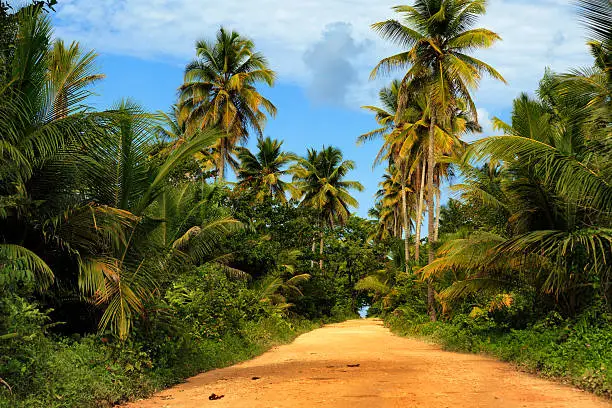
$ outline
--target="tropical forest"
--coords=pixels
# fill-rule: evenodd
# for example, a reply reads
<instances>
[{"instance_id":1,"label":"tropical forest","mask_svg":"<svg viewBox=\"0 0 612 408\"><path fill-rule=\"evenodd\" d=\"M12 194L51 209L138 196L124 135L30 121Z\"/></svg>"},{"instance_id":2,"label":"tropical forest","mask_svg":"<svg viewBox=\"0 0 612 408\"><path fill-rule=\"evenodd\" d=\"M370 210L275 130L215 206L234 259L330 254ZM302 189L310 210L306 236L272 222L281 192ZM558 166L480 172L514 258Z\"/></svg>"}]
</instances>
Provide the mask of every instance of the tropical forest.
<instances>
[{"instance_id":1,"label":"tropical forest","mask_svg":"<svg viewBox=\"0 0 612 408\"><path fill-rule=\"evenodd\" d=\"M230 20L206 10L205 22L176 21L163 13L165 2L88 2L80 0L14 1L0 1L0 407L422 407L606 407L612 399L612 2L608 0L571 0L560 6L568 15L559 43L578 42L586 63L561 70L541 64L530 89L496 93L509 108L490 115L481 109L481 91L512 87L515 73L487 60L488 53L506 42L487 11L508 2L497 0L408 0L396 6L330 1L319 6L362 16L365 41L342 37L350 25L330 24L320 40L305 51L303 61L283 54L281 45L299 32L274 32L279 51L259 46L258 33L274 29L295 7L289 2L253 2L270 24L263 28L240 10L242 2L182 2L187 18L197 7L229 10ZM112 31L129 30L134 37L149 35L148 14L171 24L150 47L166 47L164 36L183 36L188 25L198 32L177 67L151 57L121 57L89 46L112 41ZM295 70L304 61L320 90L308 95L336 101L338 106L323 108L300 101L278 60ZM179 72L150 82L145 64ZM162 109L146 98L165 86L169 90ZM364 76L341 54L346 51L367 68ZM379 44L380 58L364 58L373 41ZM315 24L313 8L298 19ZM347 90L344 80L356 80L361 86ZM128 17L133 10L143 22L141 27ZM504 60L527 58L504 52ZM76 14L85 22L65 23ZM106 104L105 94L122 95ZM536 39L516 45L528 49ZM307 136L327 128L325 136Z\"/></svg>"}]
</instances>

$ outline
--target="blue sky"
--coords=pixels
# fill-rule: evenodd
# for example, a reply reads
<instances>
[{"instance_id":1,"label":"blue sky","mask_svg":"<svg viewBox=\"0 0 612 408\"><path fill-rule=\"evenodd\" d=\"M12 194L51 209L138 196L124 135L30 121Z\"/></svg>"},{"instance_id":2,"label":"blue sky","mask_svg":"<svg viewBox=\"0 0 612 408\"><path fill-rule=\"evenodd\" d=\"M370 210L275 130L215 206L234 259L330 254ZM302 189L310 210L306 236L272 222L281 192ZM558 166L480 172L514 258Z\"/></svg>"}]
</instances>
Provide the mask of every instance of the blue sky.
<instances>
[{"instance_id":1,"label":"blue sky","mask_svg":"<svg viewBox=\"0 0 612 408\"><path fill-rule=\"evenodd\" d=\"M54 15L57 36L67 40L77 40L87 48L94 48L100 55L98 65L107 78L96 87L95 105L102 110L124 97L129 97L151 110L167 110L176 98L176 89L181 83L184 65L194 56L193 43L200 38L212 38L220 25L235 29L254 40L257 48L268 57L271 67L279 73L275 88L260 89L278 107L278 116L267 123L265 135L284 140L286 150L301 154L309 147L339 146L347 158L355 161L358 167L349 176L365 185L366 191L356 194L360 203L359 214L365 216L372 203L383 168L372 169L372 161L379 147L379 142L356 147L357 136L373 128L375 123L371 115L359 108L366 104L376 104L377 90L392 77L369 81L369 72L379 59L398 50L381 40L368 28L371 23L393 17L392 6L403 3L396 0L308 0L226 0L222 2L209 0L60 0ZM522 91L533 91L546 66L558 71L591 64L584 42L584 36L568 0L489 0L489 12L478 25L497 31L504 40L491 49L477 55L497 68L509 82L508 87L485 79L475 96L484 133L469 139L492 134L490 116L508 117L512 99Z\"/></svg>"}]
</instances>

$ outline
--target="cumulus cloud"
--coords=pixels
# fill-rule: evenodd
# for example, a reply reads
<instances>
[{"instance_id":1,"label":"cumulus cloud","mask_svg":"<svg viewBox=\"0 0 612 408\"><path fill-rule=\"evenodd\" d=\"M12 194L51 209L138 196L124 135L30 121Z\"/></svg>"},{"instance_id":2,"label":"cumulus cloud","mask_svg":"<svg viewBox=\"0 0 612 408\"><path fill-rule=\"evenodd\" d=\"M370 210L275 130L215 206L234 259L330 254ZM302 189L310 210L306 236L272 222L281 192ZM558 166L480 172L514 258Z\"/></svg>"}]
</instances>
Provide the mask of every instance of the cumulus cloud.
<instances>
[{"instance_id":1,"label":"cumulus cloud","mask_svg":"<svg viewBox=\"0 0 612 408\"><path fill-rule=\"evenodd\" d=\"M349 4L344 0L314 0L295 2L283 0L227 0L215 3L203 0L110 0L102 1L80 0L61 0L54 15L58 35L69 40L76 39L101 52L162 60L181 65L193 56L193 46L196 39L213 36L220 25L235 29L254 39L258 48L268 57L273 68L278 71L280 81L309 86L316 70L326 70L321 65L315 66L304 56L315 53L328 56L328 72L333 64L328 53L344 38L348 47L363 48L356 58L337 58L338 69L353 75L353 81L363 81L360 86L341 88L340 96L348 94L353 106L375 103L376 91L384 81L368 82L368 74L378 60L399 50L378 38L369 27L372 22L395 17L390 7L398 4L398 0L352 0ZM476 96L478 104L494 111L509 107L512 99L520 92L534 89L546 66L558 71L589 64L590 58L584 45L584 31L579 25L573 10L567 0L490 0L487 14L478 24L498 32L504 39L489 50L479 52L477 56L496 67L511 84L507 86L484 79ZM371 41L371 46L363 47L364 41ZM334 26L339 20L347 23ZM321 52L316 47L328 47ZM313 91L313 97L323 97Z\"/></svg>"},{"instance_id":2,"label":"cumulus cloud","mask_svg":"<svg viewBox=\"0 0 612 408\"><path fill-rule=\"evenodd\" d=\"M308 93L315 102L330 104L345 104L349 88L360 82L360 74L355 66L354 62L357 56L365 51L368 42L357 42L352 36L352 25L344 22L336 22L326 26L321 39L308 48L303 56L303 60L311 74L311 78L308 87Z\"/></svg>"}]
</instances>

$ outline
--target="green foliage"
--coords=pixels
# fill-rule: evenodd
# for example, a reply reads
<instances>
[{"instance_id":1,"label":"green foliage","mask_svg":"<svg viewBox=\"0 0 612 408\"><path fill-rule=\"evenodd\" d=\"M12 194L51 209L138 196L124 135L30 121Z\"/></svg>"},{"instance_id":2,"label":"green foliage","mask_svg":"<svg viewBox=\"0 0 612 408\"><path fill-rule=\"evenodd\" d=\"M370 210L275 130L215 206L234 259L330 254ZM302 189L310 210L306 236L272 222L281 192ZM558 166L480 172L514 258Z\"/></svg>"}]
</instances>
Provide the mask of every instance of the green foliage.
<instances>
[{"instance_id":1,"label":"green foliage","mask_svg":"<svg viewBox=\"0 0 612 408\"><path fill-rule=\"evenodd\" d=\"M612 316L594 307L575 319L563 319L560 315L553 313L521 329L508 328L503 319L486 310L476 308L469 314L457 314L448 322L426 322L399 315L390 316L386 321L397 334L423 337L436 341L448 350L491 354L503 360L516 363L523 369L545 376L566 380L579 387L603 396L612 397L612 375L610 371L612 364Z\"/></svg>"},{"instance_id":2,"label":"green foliage","mask_svg":"<svg viewBox=\"0 0 612 408\"><path fill-rule=\"evenodd\" d=\"M169 114L149 113L127 98L102 113L87 104L95 84L104 77L96 70L96 53L52 37L52 21L47 14L55 2L35 2L13 10L0 2L0 407L107 407L144 395L205 370L225 366L250 357L317 325L313 321L336 321L352 317L369 296L354 291L355 282L380 265L386 249L369 241L371 223L351 215L349 209L357 204L348 191L362 188L360 183L343 179L354 166L336 147L310 152L313 160L303 159L299 167L288 169L295 156L281 151L282 142L262 137L267 113L273 117L277 108L257 92L258 83L273 84L275 75L249 39L221 28L214 43L197 42L197 59L188 65L179 98ZM238 152L241 163L237 185L206 183L208 177L222 178L226 164L237 164L233 156ZM254 132L259 136L257 154L236 146ZM329 263L329 273L314 267L314 261ZM293 173L300 189L282 178ZM320 250L314 251L311 243L321 237ZM287 189L296 197L287 201Z\"/></svg>"},{"instance_id":3,"label":"green foliage","mask_svg":"<svg viewBox=\"0 0 612 408\"><path fill-rule=\"evenodd\" d=\"M254 195L254 201L259 202L267 198L273 198L282 204L287 201L286 192L292 185L282 180L282 176L289 174L288 165L297 159L295 155L281 151L283 141L273 140L268 137L264 139L260 137L257 143L258 152L255 155L245 148L239 148L238 152L238 157L240 161L240 167L238 170L239 187L248 189L250 193Z\"/></svg>"},{"instance_id":4,"label":"green foliage","mask_svg":"<svg viewBox=\"0 0 612 408\"><path fill-rule=\"evenodd\" d=\"M567 78L547 71L534 98L524 94L514 101L511 124L495 121L507 135L482 139L471 145L466 158L489 158L488 166L476 167L460 163L466 182L453 188L462 192L463 205L472 219L457 216L457 204L452 202L444 212L443 229L447 231L444 244L439 248L439 258L422 269L424 277L439 276L446 272L453 272L456 278L452 285L442 291L440 297L443 302L483 291L506 290L513 287L529 286L546 296L553 296L558 309L567 315L575 314L598 299L609 299L611 289L609 267L612 256L609 209L612 192L609 185L609 156L606 150L593 149L593 146L607 145L610 137L599 131L603 124L594 125L592 104L579 88L570 91L567 87Z\"/></svg>"},{"instance_id":5,"label":"green foliage","mask_svg":"<svg viewBox=\"0 0 612 408\"><path fill-rule=\"evenodd\" d=\"M295 188L297 195L301 200L301 205L312 208L319 212L322 222L328 225L343 224L348 220L350 214L349 207L358 207L358 203L350 194L350 190L363 191L363 186L357 181L344 180L349 171L354 169L355 163L350 160L343 160L342 152L338 148L328 147L318 151L309 148L307 157L300 159L293 169Z\"/></svg>"},{"instance_id":6,"label":"green foliage","mask_svg":"<svg viewBox=\"0 0 612 408\"><path fill-rule=\"evenodd\" d=\"M174 280L164 296L169 307L174 311L176 319L182 323L192 335L199 339L218 339L230 333L234 333L239 330L241 321L247 318L257 318L265 315L265 310L257 310L259 301L253 293L246 291L246 283L242 281L231 281L220 267L202 267L191 273Z\"/></svg>"},{"instance_id":7,"label":"green foliage","mask_svg":"<svg viewBox=\"0 0 612 408\"><path fill-rule=\"evenodd\" d=\"M90 407L111 406L116 403L143 396L202 371L225 366L254 356L274 345L290 341L304 331L312 329L317 324L301 319L287 319L257 297L256 292L246 288L246 283L230 281L220 268L206 267L184 276L167 292L165 301L151 309L156 314L154 323L139 325L134 336L128 342L119 342L108 336L97 335L61 337L50 335L52 325L48 313L41 312L36 305L19 296L3 295L0 301L0 376L6 384L0 388L0 407Z\"/></svg>"},{"instance_id":8,"label":"green foliage","mask_svg":"<svg viewBox=\"0 0 612 408\"><path fill-rule=\"evenodd\" d=\"M179 102L180 120L186 127L187 138L198 129L219 128L224 135L206 152L216 171L217 176L223 180L225 168L228 163L235 169L238 165L233 157L237 143L247 140L250 129L262 137L267 113L273 117L276 113L276 107L258 92L256 86L263 83L272 86L275 80L276 74L268 65L267 59L261 53L256 52L254 42L234 31L229 31L222 27L218 31L214 42L199 40L196 44L197 58L188 64L185 70L184 84L180 88L180 98Z\"/></svg>"}]
</instances>

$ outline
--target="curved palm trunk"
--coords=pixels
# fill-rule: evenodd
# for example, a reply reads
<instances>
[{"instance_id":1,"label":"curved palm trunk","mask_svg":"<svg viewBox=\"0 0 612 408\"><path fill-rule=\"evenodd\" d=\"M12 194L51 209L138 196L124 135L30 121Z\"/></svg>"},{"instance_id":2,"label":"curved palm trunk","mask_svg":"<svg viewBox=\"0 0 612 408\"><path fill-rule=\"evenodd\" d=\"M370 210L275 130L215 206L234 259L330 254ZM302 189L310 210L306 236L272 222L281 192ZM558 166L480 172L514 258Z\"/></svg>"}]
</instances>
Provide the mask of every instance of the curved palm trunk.
<instances>
[{"instance_id":1,"label":"curved palm trunk","mask_svg":"<svg viewBox=\"0 0 612 408\"><path fill-rule=\"evenodd\" d=\"M406 186L405 179L402 182L402 197L403 215L404 237L405 261L405 269L406 273L410 273L410 267L409 263L410 259L409 250L410 225L409 224L408 210L407 201Z\"/></svg>"},{"instance_id":2,"label":"curved palm trunk","mask_svg":"<svg viewBox=\"0 0 612 408\"><path fill-rule=\"evenodd\" d=\"M434 189L434 177L435 157L434 152L436 117L436 112L432 105L429 132L428 155L427 177L428 193L428 263L431 264L435 258L434 245L435 241L434 230ZM427 282L427 308L431 321L435 321L437 318L436 314L434 293L432 280L430 277Z\"/></svg>"},{"instance_id":3,"label":"curved palm trunk","mask_svg":"<svg viewBox=\"0 0 612 408\"><path fill-rule=\"evenodd\" d=\"M416 222L415 241L415 261L418 263L420 260L420 240L422 219L424 202L425 179L426 169L426 161L424 157L422 160L422 166L420 174L419 199L417 214Z\"/></svg>"},{"instance_id":4,"label":"curved palm trunk","mask_svg":"<svg viewBox=\"0 0 612 408\"><path fill-rule=\"evenodd\" d=\"M441 195L439 182L436 188L435 197L436 201L435 210L435 214L434 235L434 241L437 242L438 240L440 217L441 206L440 197Z\"/></svg>"}]
</instances>

